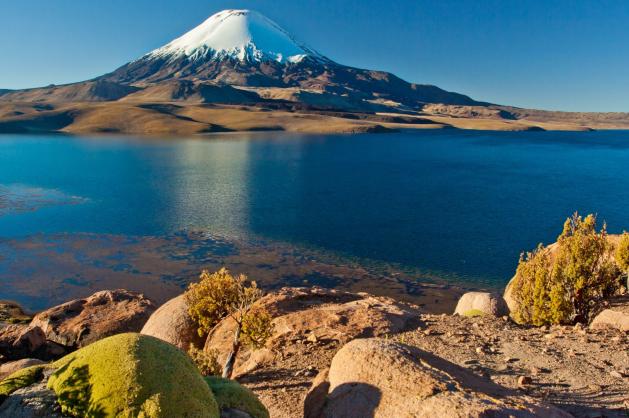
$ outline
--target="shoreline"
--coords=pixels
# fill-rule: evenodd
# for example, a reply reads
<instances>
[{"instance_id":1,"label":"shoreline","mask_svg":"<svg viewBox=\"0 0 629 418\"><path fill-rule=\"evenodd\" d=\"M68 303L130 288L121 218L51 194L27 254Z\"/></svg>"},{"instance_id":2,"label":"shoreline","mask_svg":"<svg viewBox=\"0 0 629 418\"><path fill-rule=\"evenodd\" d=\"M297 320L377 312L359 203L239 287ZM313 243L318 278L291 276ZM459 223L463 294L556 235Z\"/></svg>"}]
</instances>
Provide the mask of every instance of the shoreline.
<instances>
[{"instance_id":1,"label":"shoreline","mask_svg":"<svg viewBox=\"0 0 629 418\"><path fill-rule=\"evenodd\" d=\"M436 274L395 264L348 258L342 255L265 240L227 239L198 232L188 232L167 236L129 236L90 233L42 234L18 238L0 240L0 253L12 253L15 260L6 263L6 271L3 275L3 288L12 291L0 296L4 299L13 299L30 310L41 310L69 300L87 296L99 290L112 290L121 288L142 293L159 305L180 293L187 284L197 279L202 269L217 270L224 266L235 272L247 274L252 280L256 280L265 291L272 292L284 286L310 287L314 286L356 293L364 292L418 305L427 313L450 313L463 293L474 290L497 291L500 285L490 287L480 284L450 281ZM73 250L81 247L81 257L76 257Z\"/></svg>"},{"instance_id":2,"label":"shoreline","mask_svg":"<svg viewBox=\"0 0 629 418\"><path fill-rule=\"evenodd\" d=\"M223 133L283 132L302 134L334 134L385 133L431 129L452 129L490 131L564 131L629 130L629 121L623 113L613 117L608 114L552 112L510 108L509 117L504 116L505 111L498 107L428 105L422 110L396 110L381 112L361 112L326 109L299 109L266 107L264 103L253 105L235 105L207 104L192 102L77 102L41 103L0 101L0 133L24 134L49 133L96 135L108 134L177 137Z\"/></svg>"}]
</instances>

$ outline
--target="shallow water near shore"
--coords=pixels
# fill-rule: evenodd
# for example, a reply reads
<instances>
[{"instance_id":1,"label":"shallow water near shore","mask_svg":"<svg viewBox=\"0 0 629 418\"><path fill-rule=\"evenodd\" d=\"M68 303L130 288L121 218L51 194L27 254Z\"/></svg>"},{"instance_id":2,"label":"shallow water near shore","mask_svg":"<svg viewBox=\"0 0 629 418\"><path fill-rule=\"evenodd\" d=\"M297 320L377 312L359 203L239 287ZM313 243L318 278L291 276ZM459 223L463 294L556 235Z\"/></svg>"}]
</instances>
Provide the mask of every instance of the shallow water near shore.
<instances>
[{"instance_id":1,"label":"shallow water near shore","mask_svg":"<svg viewBox=\"0 0 629 418\"><path fill-rule=\"evenodd\" d=\"M143 291L160 302L175 294L203 268L226 266L249 274L269 290L284 285L316 285L389 295L420 303L434 310L449 310L462 288L501 289L514 272L520 252L555 240L565 218L574 211L598 213L613 233L629 227L629 132L526 132L508 133L447 130L379 135L294 135L278 133L239 134L181 139L0 135L0 299L14 299L35 310L101 289L119 287Z\"/></svg>"}]
</instances>

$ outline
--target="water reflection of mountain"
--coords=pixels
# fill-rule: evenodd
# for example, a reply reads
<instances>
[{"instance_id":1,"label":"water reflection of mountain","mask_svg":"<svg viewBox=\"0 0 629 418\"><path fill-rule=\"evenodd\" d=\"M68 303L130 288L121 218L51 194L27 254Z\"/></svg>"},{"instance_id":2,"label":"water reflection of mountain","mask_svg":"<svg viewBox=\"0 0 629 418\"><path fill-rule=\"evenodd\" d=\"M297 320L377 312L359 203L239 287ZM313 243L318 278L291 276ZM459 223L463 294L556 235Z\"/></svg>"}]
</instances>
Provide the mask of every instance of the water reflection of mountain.
<instances>
[{"instance_id":1,"label":"water reflection of mountain","mask_svg":"<svg viewBox=\"0 0 629 418\"><path fill-rule=\"evenodd\" d=\"M235 237L248 234L249 200L250 191L249 187L251 142L235 138L227 141L214 141L210 144L203 140L188 140L173 148L171 171L163 177L165 192L172 194L165 198L164 205L167 210L168 230L178 230L191 228L206 229L214 233Z\"/></svg>"}]
</instances>

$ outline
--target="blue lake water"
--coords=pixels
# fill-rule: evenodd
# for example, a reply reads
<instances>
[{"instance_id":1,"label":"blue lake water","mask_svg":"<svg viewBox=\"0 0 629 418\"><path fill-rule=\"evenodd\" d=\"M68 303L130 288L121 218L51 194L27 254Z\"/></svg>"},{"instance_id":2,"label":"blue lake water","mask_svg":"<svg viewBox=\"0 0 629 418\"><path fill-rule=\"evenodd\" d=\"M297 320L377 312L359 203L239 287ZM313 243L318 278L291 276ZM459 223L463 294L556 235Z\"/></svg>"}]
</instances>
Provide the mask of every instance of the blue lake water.
<instances>
[{"instance_id":1,"label":"blue lake water","mask_svg":"<svg viewBox=\"0 0 629 418\"><path fill-rule=\"evenodd\" d=\"M300 136L275 133L243 134L187 139L151 139L110 137L90 138L63 136L0 136L0 240L63 233L90 233L129 236L162 236L185 230L201 230L224 237L266 239L374 263L392 263L433 272L453 281L476 282L484 286L501 286L511 277L521 251L533 248L539 242L552 242L561 229L563 220L574 211L598 213L613 233L629 227L629 131L558 133L554 132L493 133L450 130L374 135L350 135ZM0 282L6 257L0 261Z\"/></svg>"}]
</instances>

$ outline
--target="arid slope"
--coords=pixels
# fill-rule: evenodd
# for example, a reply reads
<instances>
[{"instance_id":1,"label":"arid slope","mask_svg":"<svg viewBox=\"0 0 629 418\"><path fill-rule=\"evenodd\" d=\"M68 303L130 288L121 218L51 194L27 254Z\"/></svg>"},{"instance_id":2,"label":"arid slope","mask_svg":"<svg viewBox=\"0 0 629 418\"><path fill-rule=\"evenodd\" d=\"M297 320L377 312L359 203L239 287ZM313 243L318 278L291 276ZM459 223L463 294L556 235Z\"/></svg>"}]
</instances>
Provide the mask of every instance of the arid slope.
<instances>
[{"instance_id":1,"label":"arid slope","mask_svg":"<svg viewBox=\"0 0 629 418\"><path fill-rule=\"evenodd\" d=\"M574 119L563 113L533 111L526 113L520 110L522 118L514 117L500 109L461 107L444 109L436 106L427 106L422 111L410 113L337 111L322 109L294 102L282 101L252 103L248 105L205 103L200 102L201 95L205 95L207 101L236 102L248 97L249 92L229 87L192 93L186 101L144 101L157 95L166 100L177 94L177 85L154 86L151 95L145 90L135 92L118 101L94 102L0 102L0 133L12 133L55 132L83 134L106 133L184 136L214 132L247 131L279 131L313 133L341 133L386 132L402 129L430 129L450 127L464 129L514 131L529 130L556 130L629 129L629 116L622 114L603 114L588 117L585 113ZM290 92L303 96L303 92Z\"/></svg>"}]
</instances>

